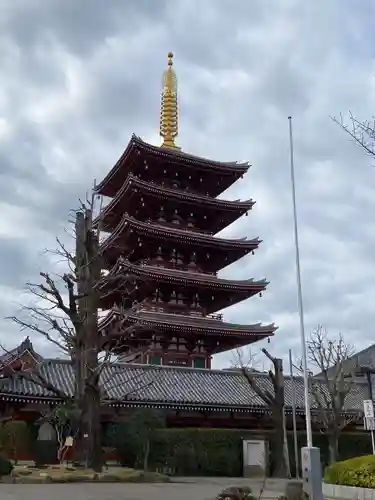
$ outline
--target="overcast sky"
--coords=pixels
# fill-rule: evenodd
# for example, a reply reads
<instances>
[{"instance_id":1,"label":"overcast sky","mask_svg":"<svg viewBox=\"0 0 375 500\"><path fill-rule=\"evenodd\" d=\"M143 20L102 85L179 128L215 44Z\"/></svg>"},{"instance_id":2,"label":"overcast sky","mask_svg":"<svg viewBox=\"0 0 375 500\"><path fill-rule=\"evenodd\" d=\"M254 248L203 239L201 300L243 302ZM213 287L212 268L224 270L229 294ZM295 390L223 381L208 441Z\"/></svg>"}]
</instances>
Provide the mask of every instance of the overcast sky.
<instances>
[{"instance_id":1,"label":"overcast sky","mask_svg":"<svg viewBox=\"0 0 375 500\"><path fill-rule=\"evenodd\" d=\"M373 342L375 279L375 170L368 159L329 118L351 110L360 118L370 118L375 107L375 78L373 36L374 2L362 1L239 0L1 0L0 13L0 318L16 313L26 281L35 279L40 270L53 270L49 257L42 253L44 248L53 246L55 235L63 235L70 211L96 178L100 182L121 154L133 132L151 143L160 144L158 133L161 79L168 51L173 50L179 83L180 133L178 140L184 151L219 160L248 160L252 165L247 175L225 194L228 199L255 199L257 203L249 217L244 217L224 231L225 235L259 237L264 241L255 255L247 257L223 271L224 277L270 279L268 292L226 310L225 319L237 323L274 322L280 327L268 348L273 354L285 356L290 348L299 355L299 340L288 147L288 115L293 115L295 134L295 156L302 273L307 333L322 322L333 337L340 332L360 350ZM10 348L26 335L8 321L0 321L0 338ZM47 355L56 354L51 347L30 333L36 347ZM228 366L231 356L225 353L214 360L214 367Z\"/></svg>"}]
</instances>

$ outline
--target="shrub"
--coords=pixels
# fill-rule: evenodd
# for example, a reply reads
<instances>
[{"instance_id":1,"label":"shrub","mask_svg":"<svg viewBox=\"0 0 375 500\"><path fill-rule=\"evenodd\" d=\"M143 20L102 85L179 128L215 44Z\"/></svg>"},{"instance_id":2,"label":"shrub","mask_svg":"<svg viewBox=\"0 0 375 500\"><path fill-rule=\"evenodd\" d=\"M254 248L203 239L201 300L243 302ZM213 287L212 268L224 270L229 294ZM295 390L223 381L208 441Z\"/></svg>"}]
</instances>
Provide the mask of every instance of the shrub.
<instances>
[{"instance_id":1,"label":"shrub","mask_svg":"<svg viewBox=\"0 0 375 500\"><path fill-rule=\"evenodd\" d=\"M3 424L1 432L2 450L6 456L15 460L21 455L28 454L30 447L31 437L29 427L25 421L17 420L11 420Z\"/></svg>"},{"instance_id":2,"label":"shrub","mask_svg":"<svg viewBox=\"0 0 375 500\"><path fill-rule=\"evenodd\" d=\"M257 500L251 493L251 489L246 486L241 486L237 487L234 486L223 489L216 498L218 500Z\"/></svg>"},{"instance_id":3,"label":"shrub","mask_svg":"<svg viewBox=\"0 0 375 500\"><path fill-rule=\"evenodd\" d=\"M13 469L13 465L10 460L5 457L4 455L0 454L0 477L5 476L10 474Z\"/></svg>"},{"instance_id":4,"label":"shrub","mask_svg":"<svg viewBox=\"0 0 375 500\"><path fill-rule=\"evenodd\" d=\"M326 483L342 485L353 486L368 488L375 488L375 455L365 455L367 456L358 457L335 463L326 468L324 479Z\"/></svg>"}]
</instances>

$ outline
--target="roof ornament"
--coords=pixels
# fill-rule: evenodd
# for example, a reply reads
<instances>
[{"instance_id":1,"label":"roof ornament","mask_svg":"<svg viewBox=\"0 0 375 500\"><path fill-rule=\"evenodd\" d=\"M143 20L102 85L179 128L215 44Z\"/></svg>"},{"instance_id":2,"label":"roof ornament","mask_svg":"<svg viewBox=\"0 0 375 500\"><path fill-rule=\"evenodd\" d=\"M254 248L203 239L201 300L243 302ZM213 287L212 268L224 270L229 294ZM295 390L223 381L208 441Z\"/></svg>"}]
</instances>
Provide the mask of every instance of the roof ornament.
<instances>
[{"instance_id":1,"label":"roof ornament","mask_svg":"<svg viewBox=\"0 0 375 500\"><path fill-rule=\"evenodd\" d=\"M161 97L160 129L160 135L163 139L162 147L180 149L175 143L175 139L178 134L178 110L177 87L177 78L175 72L172 68L173 64L173 52L168 52L168 69L163 74L163 85Z\"/></svg>"}]
</instances>

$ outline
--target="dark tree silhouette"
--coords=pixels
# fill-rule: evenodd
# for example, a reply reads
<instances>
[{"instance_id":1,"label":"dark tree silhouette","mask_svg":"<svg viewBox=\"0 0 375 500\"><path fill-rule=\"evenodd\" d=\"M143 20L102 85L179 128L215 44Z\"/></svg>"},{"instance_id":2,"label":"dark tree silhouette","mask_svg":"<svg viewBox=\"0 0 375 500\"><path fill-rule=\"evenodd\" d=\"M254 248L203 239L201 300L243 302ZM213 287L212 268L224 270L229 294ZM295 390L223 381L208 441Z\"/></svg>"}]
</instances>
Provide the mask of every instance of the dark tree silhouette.
<instances>
[{"instance_id":1,"label":"dark tree silhouette","mask_svg":"<svg viewBox=\"0 0 375 500\"><path fill-rule=\"evenodd\" d=\"M272 385L272 392L265 387L261 387L255 376L256 372L248 368L248 364L243 364L241 354L238 355L239 363L242 373L253 390L265 403L271 409L271 416L274 427L274 446L273 450L275 465L273 473L274 477L290 477L288 454L286 439L286 428L284 408L284 383L283 364L282 359L273 357L264 347L261 352L272 362L273 370L269 370L268 375Z\"/></svg>"},{"instance_id":2,"label":"dark tree silhouette","mask_svg":"<svg viewBox=\"0 0 375 500\"><path fill-rule=\"evenodd\" d=\"M123 297L129 297L136 286L135 279L130 275L119 277L103 272L99 241L100 233L100 221L94 228L93 221L94 195L91 201L87 200L75 214L73 223L74 229L75 252L70 252L61 240L57 239L58 247L53 253L61 257L67 263L67 272L57 277L45 272L40 273L41 283L27 283L28 291L37 302L23 306L20 315L9 318L23 329L30 330L40 335L53 344L71 358L75 377L75 393L73 398L56 387L45 377L37 365L31 369L13 371L9 363L4 368L5 374L25 378L45 388L62 400L74 404L78 411L79 419L75 448L81 453L76 458L95 470L100 470L102 466L100 413L102 396L99 381L104 369L113 363L112 349L121 347L121 343L125 342L132 337L136 329L142 328L139 324L125 329L123 321L129 311L120 306L118 327L114 331L115 338L103 337L98 327L100 300L109 288L113 291L117 286ZM114 339L121 338L121 342Z\"/></svg>"}]
</instances>

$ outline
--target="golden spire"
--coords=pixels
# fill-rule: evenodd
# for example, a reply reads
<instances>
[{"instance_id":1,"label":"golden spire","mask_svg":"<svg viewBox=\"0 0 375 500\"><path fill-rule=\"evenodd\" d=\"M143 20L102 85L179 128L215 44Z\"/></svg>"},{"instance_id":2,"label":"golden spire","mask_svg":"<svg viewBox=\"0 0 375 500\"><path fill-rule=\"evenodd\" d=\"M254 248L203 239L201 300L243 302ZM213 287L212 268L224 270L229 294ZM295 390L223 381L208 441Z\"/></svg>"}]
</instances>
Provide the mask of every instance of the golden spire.
<instances>
[{"instance_id":1,"label":"golden spire","mask_svg":"<svg viewBox=\"0 0 375 500\"><path fill-rule=\"evenodd\" d=\"M177 148L174 141L178 134L178 114L177 91L177 76L172 68L173 64L173 52L168 52L168 68L163 75L163 86L161 100L160 129L160 135L163 139L162 147Z\"/></svg>"}]
</instances>

